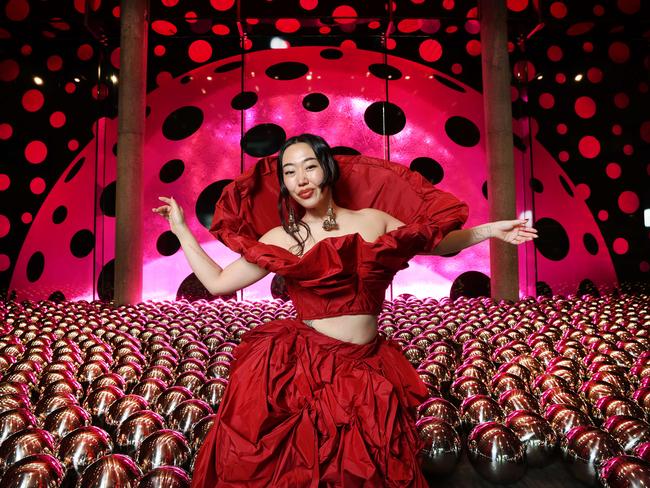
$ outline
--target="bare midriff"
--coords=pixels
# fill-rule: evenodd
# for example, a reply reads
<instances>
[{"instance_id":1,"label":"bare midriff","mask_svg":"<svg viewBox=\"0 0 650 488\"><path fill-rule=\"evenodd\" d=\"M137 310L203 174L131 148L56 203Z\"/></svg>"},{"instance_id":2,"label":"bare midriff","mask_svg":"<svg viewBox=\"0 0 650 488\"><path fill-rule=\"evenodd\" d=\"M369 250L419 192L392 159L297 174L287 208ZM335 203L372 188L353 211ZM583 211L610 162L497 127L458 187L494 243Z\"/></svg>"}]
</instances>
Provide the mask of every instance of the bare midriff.
<instances>
[{"instance_id":1,"label":"bare midriff","mask_svg":"<svg viewBox=\"0 0 650 488\"><path fill-rule=\"evenodd\" d=\"M319 332L335 339L356 344L365 344L371 342L375 337L377 333L377 316L366 314L356 315L347 315L308 320L304 320L305 323Z\"/></svg>"}]
</instances>

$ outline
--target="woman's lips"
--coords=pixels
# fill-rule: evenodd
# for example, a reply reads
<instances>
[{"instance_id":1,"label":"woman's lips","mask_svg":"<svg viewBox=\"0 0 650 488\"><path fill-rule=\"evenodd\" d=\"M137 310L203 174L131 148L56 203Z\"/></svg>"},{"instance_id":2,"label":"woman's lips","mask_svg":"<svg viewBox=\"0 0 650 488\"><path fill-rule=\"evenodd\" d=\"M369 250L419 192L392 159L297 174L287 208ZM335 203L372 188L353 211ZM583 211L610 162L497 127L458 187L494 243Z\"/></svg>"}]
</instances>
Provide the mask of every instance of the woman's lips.
<instances>
[{"instance_id":1,"label":"woman's lips","mask_svg":"<svg viewBox=\"0 0 650 488\"><path fill-rule=\"evenodd\" d=\"M311 197L314 191L315 190L311 190L307 191L298 193L298 196L303 199L305 199Z\"/></svg>"}]
</instances>

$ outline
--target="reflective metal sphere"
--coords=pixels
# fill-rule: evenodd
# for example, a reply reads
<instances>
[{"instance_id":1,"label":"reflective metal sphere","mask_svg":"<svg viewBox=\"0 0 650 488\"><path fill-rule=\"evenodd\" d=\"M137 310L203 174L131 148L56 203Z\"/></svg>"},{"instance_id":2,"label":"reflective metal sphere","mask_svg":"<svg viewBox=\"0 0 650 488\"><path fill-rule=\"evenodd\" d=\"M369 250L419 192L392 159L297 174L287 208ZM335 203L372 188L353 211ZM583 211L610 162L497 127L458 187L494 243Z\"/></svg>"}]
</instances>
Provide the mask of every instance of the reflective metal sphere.
<instances>
[{"instance_id":1,"label":"reflective metal sphere","mask_svg":"<svg viewBox=\"0 0 650 488\"><path fill-rule=\"evenodd\" d=\"M578 426L571 429L561 443L561 447L566 464L569 470L577 479L586 484L594 486L597 482L597 473L600 463L612 457L623 454L619 445L608 433L595 427L585 426Z\"/></svg>"},{"instance_id":2,"label":"reflective metal sphere","mask_svg":"<svg viewBox=\"0 0 650 488\"><path fill-rule=\"evenodd\" d=\"M559 443L557 435L548 422L538 414L533 412L520 410L512 412L506 419L505 425L514 432L525 447L528 466L533 467L543 467L552 464L555 460L557 454Z\"/></svg>"},{"instance_id":3,"label":"reflective metal sphere","mask_svg":"<svg viewBox=\"0 0 650 488\"><path fill-rule=\"evenodd\" d=\"M650 486L650 464L642 459L627 455L613 457L607 460L602 464L598 472L598 477L603 487L608 488L633 487L646 487Z\"/></svg>"},{"instance_id":4,"label":"reflective metal sphere","mask_svg":"<svg viewBox=\"0 0 650 488\"><path fill-rule=\"evenodd\" d=\"M460 412L461 421L467 432L479 424L487 422L498 422L503 421L505 417L503 411L496 401L486 395L474 395L464 400L461 405Z\"/></svg>"},{"instance_id":5,"label":"reflective metal sphere","mask_svg":"<svg viewBox=\"0 0 650 488\"><path fill-rule=\"evenodd\" d=\"M206 381L200 389L198 393L198 397L207 403L216 411L221 401L226 388L228 384L228 380L221 378L214 378Z\"/></svg>"},{"instance_id":6,"label":"reflective metal sphere","mask_svg":"<svg viewBox=\"0 0 650 488\"><path fill-rule=\"evenodd\" d=\"M89 426L92 420L90 414L78 405L68 405L57 409L51 412L45 419L43 423L43 428L52 434L57 441L64 437L70 432L84 426Z\"/></svg>"},{"instance_id":7,"label":"reflective metal sphere","mask_svg":"<svg viewBox=\"0 0 650 488\"><path fill-rule=\"evenodd\" d=\"M100 458L89 466L84 472L77 486L85 488L136 488L141 477L142 473L137 465L130 457L119 454L112 454Z\"/></svg>"},{"instance_id":8,"label":"reflective metal sphere","mask_svg":"<svg viewBox=\"0 0 650 488\"><path fill-rule=\"evenodd\" d=\"M143 410L133 414L121 423L116 434L116 445L119 452L134 456L142 441L151 434L163 428L164 424L164 419L158 414L150 410Z\"/></svg>"},{"instance_id":9,"label":"reflective metal sphere","mask_svg":"<svg viewBox=\"0 0 650 488\"><path fill-rule=\"evenodd\" d=\"M205 417L196 423L194 426L191 437L191 444L190 446L193 453L196 454L200 448L209 432L212 428L217 417L217 414L213 414Z\"/></svg>"},{"instance_id":10,"label":"reflective metal sphere","mask_svg":"<svg viewBox=\"0 0 650 488\"><path fill-rule=\"evenodd\" d=\"M190 488L190 479L183 469L172 466L160 466L150 471L144 476L141 479L138 488Z\"/></svg>"},{"instance_id":11,"label":"reflective metal sphere","mask_svg":"<svg viewBox=\"0 0 650 488\"><path fill-rule=\"evenodd\" d=\"M560 436L565 436L570 430L579 425L586 426L593 426L591 419L583 412L577 408L566 405L554 404L556 405L550 405L544 412L543 416L550 424L556 433Z\"/></svg>"},{"instance_id":12,"label":"reflective metal sphere","mask_svg":"<svg viewBox=\"0 0 650 488\"><path fill-rule=\"evenodd\" d=\"M154 468L165 465L181 467L188 467L190 460L190 450L184 436L175 430L163 429L150 434L141 444L137 452L137 461L145 473Z\"/></svg>"},{"instance_id":13,"label":"reflective metal sphere","mask_svg":"<svg viewBox=\"0 0 650 488\"><path fill-rule=\"evenodd\" d=\"M421 438L425 441L425 446L423 450L422 467L424 473L430 476L443 476L449 474L454 470L460 459L462 451L462 443L458 434L452 426L446 422L437 419L433 417L423 417L417 421L416 426Z\"/></svg>"},{"instance_id":14,"label":"reflective metal sphere","mask_svg":"<svg viewBox=\"0 0 650 488\"><path fill-rule=\"evenodd\" d=\"M196 399L190 399L180 403L172 413L169 418L169 426L174 430L179 431L189 438L194 426L198 421L207 416L213 413L212 407L202 400Z\"/></svg>"},{"instance_id":15,"label":"reflective metal sphere","mask_svg":"<svg viewBox=\"0 0 650 488\"><path fill-rule=\"evenodd\" d=\"M0 412L0 445L10 436L24 429L31 427L35 427L37 423L35 416L26 408L16 408Z\"/></svg>"},{"instance_id":16,"label":"reflective metal sphere","mask_svg":"<svg viewBox=\"0 0 650 488\"><path fill-rule=\"evenodd\" d=\"M159 396L168 386L166 382L157 378L148 378L138 383L133 389L132 393L140 396L149 402L149 404L154 404Z\"/></svg>"},{"instance_id":17,"label":"reflective metal sphere","mask_svg":"<svg viewBox=\"0 0 650 488\"><path fill-rule=\"evenodd\" d=\"M59 461L53 456L46 454L37 454L22 458L22 459L9 467L0 481L0 488L58 488L63 478L63 467Z\"/></svg>"},{"instance_id":18,"label":"reflective metal sphere","mask_svg":"<svg viewBox=\"0 0 650 488\"><path fill-rule=\"evenodd\" d=\"M433 417L448 423L458 430L460 427L460 418L457 408L450 402L440 397L433 397L428 399L418 407L418 417Z\"/></svg>"},{"instance_id":19,"label":"reflective metal sphere","mask_svg":"<svg viewBox=\"0 0 650 488\"><path fill-rule=\"evenodd\" d=\"M105 420L108 427L112 432L119 427L119 425L131 415L136 412L147 409L149 403L142 397L135 394L129 394L115 400L108 409Z\"/></svg>"},{"instance_id":20,"label":"reflective metal sphere","mask_svg":"<svg viewBox=\"0 0 650 488\"><path fill-rule=\"evenodd\" d=\"M0 446L0 473L15 463L28 456L39 454L53 454L54 450L54 438L45 430L30 427L15 433L8 437Z\"/></svg>"},{"instance_id":21,"label":"reflective metal sphere","mask_svg":"<svg viewBox=\"0 0 650 488\"><path fill-rule=\"evenodd\" d=\"M638 445L646 442L650 442L650 425L640 419L628 416L621 416L617 415L608 418L603 425L603 429L609 433L619 444L625 453L632 454Z\"/></svg>"},{"instance_id":22,"label":"reflective metal sphere","mask_svg":"<svg viewBox=\"0 0 650 488\"><path fill-rule=\"evenodd\" d=\"M101 426L105 424L105 418L111 404L118 399L123 397L124 394L122 390L114 386L106 386L95 389L89 392L88 396L83 404L84 408L91 414L95 423Z\"/></svg>"},{"instance_id":23,"label":"reflective metal sphere","mask_svg":"<svg viewBox=\"0 0 650 488\"><path fill-rule=\"evenodd\" d=\"M499 405L503 408L504 412L508 414L516 410L524 410L538 412L540 407L537 399L525 391L520 389L515 389L504 392L500 395L498 401Z\"/></svg>"},{"instance_id":24,"label":"reflective metal sphere","mask_svg":"<svg viewBox=\"0 0 650 488\"><path fill-rule=\"evenodd\" d=\"M58 450L58 457L74 480L83 473L86 468L101 457L111 453L113 448L112 442L108 434L103 430L94 426L81 427L67 434L61 441Z\"/></svg>"},{"instance_id":25,"label":"reflective metal sphere","mask_svg":"<svg viewBox=\"0 0 650 488\"><path fill-rule=\"evenodd\" d=\"M486 422L475 427L468 437L467 443L469 460L476 471L485 479L493 483L506 484L513 483L519 480L526 474L526 452L524 446L510 429L496 422Z\"/></svg>"}]
</instances>

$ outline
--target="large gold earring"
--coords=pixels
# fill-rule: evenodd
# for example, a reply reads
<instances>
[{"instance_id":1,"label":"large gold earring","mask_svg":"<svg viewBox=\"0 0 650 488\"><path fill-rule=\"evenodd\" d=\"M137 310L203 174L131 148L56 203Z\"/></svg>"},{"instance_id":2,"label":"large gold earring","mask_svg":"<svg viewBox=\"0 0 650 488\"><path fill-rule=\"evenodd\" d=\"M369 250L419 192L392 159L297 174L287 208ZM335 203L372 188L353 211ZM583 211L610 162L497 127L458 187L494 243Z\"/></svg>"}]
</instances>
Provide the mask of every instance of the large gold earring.
<instances>
[{"instance_id":1,"label":"large gold earring","mask_svg":"<svg viewBox=\"0 0 650 488\"><path fill-rule=\"evenodd\" d=\"M327 216L325 220L322 225L322 226L325 231L330 231L338 228L338 224L337 224L332 206L330 201L330 204L328 205Z\"/></svg>"},{"instance_id":2,"label":"large gold earring","mask_svg":"<svg viewBox=\"0 0 650 488\"><path fill-rule=\"evenodd\" d=\"M299 227L296 222L293 210L290 206L288 212L288 229L290 233L296 233L299 231Z\"/></svg>"}]
</instances>

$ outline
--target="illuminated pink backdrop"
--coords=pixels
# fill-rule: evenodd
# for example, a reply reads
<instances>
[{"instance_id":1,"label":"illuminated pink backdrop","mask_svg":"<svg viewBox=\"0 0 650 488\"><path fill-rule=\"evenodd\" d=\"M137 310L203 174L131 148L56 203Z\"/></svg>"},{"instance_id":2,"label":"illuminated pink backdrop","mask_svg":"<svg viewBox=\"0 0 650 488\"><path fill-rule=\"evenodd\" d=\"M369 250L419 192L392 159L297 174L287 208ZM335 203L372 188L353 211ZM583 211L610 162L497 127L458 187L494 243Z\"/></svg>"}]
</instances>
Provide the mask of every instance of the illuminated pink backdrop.
<instances>
[{"instance_id":1,"label":"illuminated pink backdrop","mask_svg":"<svg viewBox=\"0 0 650 488\"><path fill-rule=\"evenodd\" d=\"M323 135L333 146L346 146L368 155L385 157L408 166L415 158L426 157L437 161L445 171L440 186L470 203L470 226L487 221L487 202L481 190L486 178L481 94L427 66L389 55L388 63L402 74L396 79L383 80L368 69L370 65L385 63L382 54L352 48L340 50L344 55L335 61L321 56L322 48L304 47L253 52L246 55L243 91L253 93L254 104L243 110L234 109L230 102L242 91L242 67L226 70L215 69L240 60L239 56L208 64L178 78L159 76L158 87L148 95L144 199L145 212L157 204L157 195L174 195L183 206L191 229L216 261L224 265L238 257L212 238L196 216L196 202L210 184L238 176L242 159L241 135L265 124L290 136L304 131ZM114 256L114 219L95 208L100 197L115 180L115 156L111 150L116 142L116 120L101 120L96 129L96 140L77 156L53 188L35 218L18 259L11 284L20 298L46 298L54 290L61 290L68 299L93 298L93 284ZM535 294L535 279L542 280L561 292L562 283L574 283L587 276L598 286L616 284L615 273L601 234L580 192L570 194L559 184L563 169L534 139L532 151L536 154L535 176L546 188L536 199L534 219L550 218L559 223L574 241L586 233L595 236L599 250L594 256L581 245L571 245L567 260L553 261L538 254L538 274L535 278L532 244L520 249L520 270L523 294ZM489 276L488 246L485 242L451 258L419 257L395 278L392 292L439 297L448 295L452 282L464 271L479 271ZM180 284L191 272L180 249L166 256L160 249L167 223L146 212L144 245L144 299L175 297ZM365 119L370 105L387 100L404 114L405 124L395 135L384 136L374 131ZM71 255L68 242L83 229L94 231L98 253L79 258ZM268 68L296 60L309 67L307 72L292 79L274 79L267 74ZM523 165L517 165L518 215L531 216L525 182L531 177ZM451 118L476 129L481 138L472 145L461 145L448 125ZM184 168L175 180L167 184L160 179L161 168L175 160L181 160ZM244 297L252 299L270 296L270 276L244 291ZM28 262L40 251L43 261L43 272L34 283L27 279ZM325 94L328 104L320 111L307 110L302 102L308 94ZM54 224L52 216L62 205L68 210L64 224ZM244 169L252 165L257 158L244 154ZM179 137L170 138L164 127L172 126ZM96 159L96 147L107 149ZM517 149L516 161L524 159Z\"/></svg>"}]
</instances>

